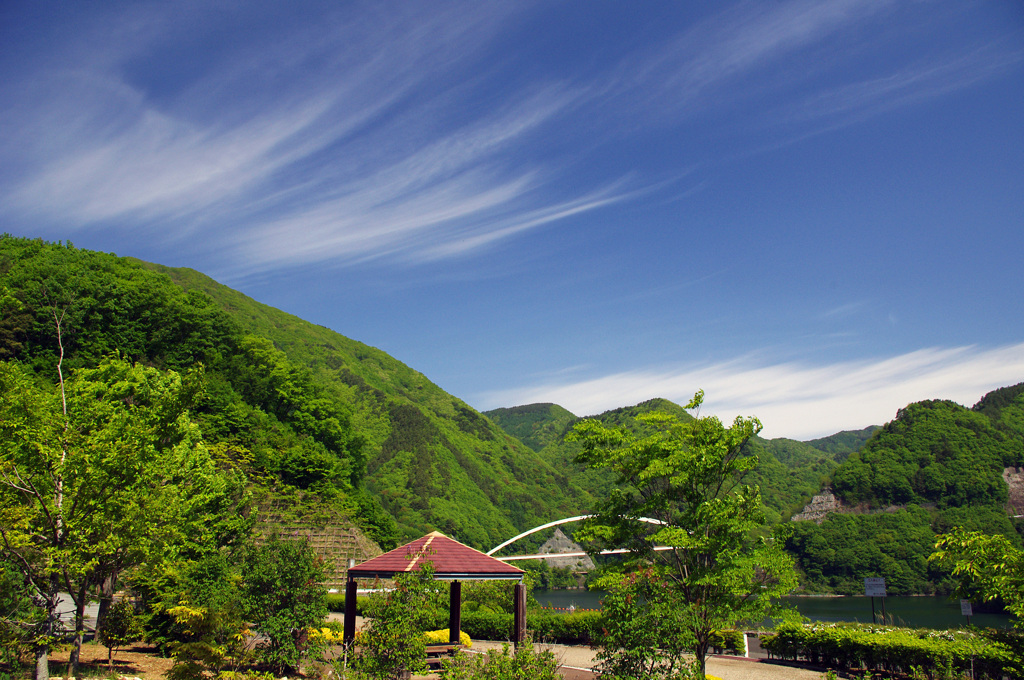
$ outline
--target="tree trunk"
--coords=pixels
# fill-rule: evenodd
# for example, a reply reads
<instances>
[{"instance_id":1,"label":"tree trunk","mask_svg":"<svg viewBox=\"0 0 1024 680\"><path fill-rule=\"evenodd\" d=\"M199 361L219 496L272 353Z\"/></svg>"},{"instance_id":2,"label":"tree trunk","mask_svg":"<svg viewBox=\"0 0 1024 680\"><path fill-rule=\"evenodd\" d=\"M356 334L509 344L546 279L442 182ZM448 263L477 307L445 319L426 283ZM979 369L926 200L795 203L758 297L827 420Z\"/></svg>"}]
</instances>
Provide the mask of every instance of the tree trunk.
<instances>
[{"instance_id":1,"label":"tree trunk","mask_svg":"<svg viewBox=\"0 0 1024 680\"><path fill-rule=\"evenodd\" d=\"M706 660L709 644L705 641L699 641L694 651L699 668L699 677L704 678L706 675Z\"/></svg>"},{"instance_id":2,"label":"tree trunk","mask_svg":"<svg viewBox=\"0 0 1024 680\"><path fill-rule=\"evenodd\" d=\"M117 577L113 572L106 575L100 584L99 593L99 605L95 630L95 639L99 639L106 615L111 605L116 588Z\"/></svg>"},{"instance_id":3,"label":"tree trunk","mask_svg":"<svg viewBox=\"0 0 1024 680\"><path fill-rule=\"evenodd\" d=\"M75 639L73 647L69 657L69 676L73 678L77 677L78 673L81 653L81 648L83 643L85 622L85 611L88 600L88 593L89 579L84 578L74 599L76 607L75 616Z\"/></svg>"},{"instance_id":4,"label":"tree trunk","mask_svg":"<svg viewBox=\"0 0 1024 680\"><path fill-rule=\"evenodd\" d=\"M34 672L34 680L49 680L48 661L49 645L40 645L36 647L36 660Z\"/></svg>"},{"instance_id":5,"label":"tree trunk","mask_svg":"<svg viewBox=\"0 0 1024 680\"><path fill-rule=\"evenodd\" d=\"M49 654L54 638L60 627L58 607L59 577L57 573L51 573L48 579L47 591L42 600L42 606L46 614L46 619L40 632L43 641L35 646L35 661L34 680L49 680Z\"/></svg>"}]
</instances>

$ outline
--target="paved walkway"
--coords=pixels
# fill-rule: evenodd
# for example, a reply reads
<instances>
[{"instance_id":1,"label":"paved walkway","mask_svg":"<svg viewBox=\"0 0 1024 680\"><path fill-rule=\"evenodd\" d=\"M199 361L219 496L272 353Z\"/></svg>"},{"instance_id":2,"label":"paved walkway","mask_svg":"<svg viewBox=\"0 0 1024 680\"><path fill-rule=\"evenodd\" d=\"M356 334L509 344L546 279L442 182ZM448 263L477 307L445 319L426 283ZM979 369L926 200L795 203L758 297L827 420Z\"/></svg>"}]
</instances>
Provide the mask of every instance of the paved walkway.
<instances>
[{"instance_id":1,"label":"paved walkway","mask_svg":"<svg viewBox=\"0 0 1024 680\"><path fill-rule=\"evenodd\" d=\"M707 673L726 680L821 680L823 672L772 662L762 658L749 659L737 657L718 656L708 658ZM590 680L599 677L590 670L596 665L596 651L586 646L576 646L536 643L534 649L551 651L560 665L560 674L567 680ZM490 649L500 650L505 643L479 640L474 640L469 652L484 653ZM363 622L362 617L357 617L357 629L361 629ZM340 614L333 614L328 617L337 620L344 619ZM439 678L437 674L416 677Z\"/></svg>"},{"instance_id":2,"label":"paved walkway","mask_svg":"<svg viewBox=\"0 0 1024 680\"><path fill-rule=\"evenodd\" d=\"M822 672L770 662L764 659L748 659L737 657L714 656L707 659L707 673L719 677L723 680L821 680ZM596 651L584 646L573 646L550 644L535 644L535 650L551 650L562 669L562 675L569 680L586 680L597 677L590 669L595 665ZM470 651L482 653L490 649L502 649L502 643L486 641L474 641Z\"/></svg>"}]
</instances>

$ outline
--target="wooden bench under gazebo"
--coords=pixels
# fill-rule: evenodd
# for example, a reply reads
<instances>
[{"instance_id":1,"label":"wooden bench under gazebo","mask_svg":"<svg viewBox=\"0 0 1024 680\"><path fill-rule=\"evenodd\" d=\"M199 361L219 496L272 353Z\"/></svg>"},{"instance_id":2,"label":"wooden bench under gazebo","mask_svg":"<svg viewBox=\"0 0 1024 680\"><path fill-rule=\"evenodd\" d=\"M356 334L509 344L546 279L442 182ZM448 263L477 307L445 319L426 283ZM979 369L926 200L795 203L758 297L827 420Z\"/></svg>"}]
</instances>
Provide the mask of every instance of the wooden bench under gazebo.
<instances>
[{"instance_id":1,"label":"wooden bench under gazebo","mask_svg":"<svg viewBox=\"0 0 1024 680\"><path fill-rule=\"evenodd\" d=\"M512 580L517 582L514 588L513 601L514 620L512 641L517 644L524 641L526 621L526 601L523 571L437 532L432 533L370 560L349 568L347 577L344 622L344 642L349 645L355 639L357 579L389 579L398 574L412 572L425 562L433 563L435 580L451 580L449 614L449 644L451 650L459 645L459 633L461 629L461 582L467 580Z\"/></svg>"}]
</instances>

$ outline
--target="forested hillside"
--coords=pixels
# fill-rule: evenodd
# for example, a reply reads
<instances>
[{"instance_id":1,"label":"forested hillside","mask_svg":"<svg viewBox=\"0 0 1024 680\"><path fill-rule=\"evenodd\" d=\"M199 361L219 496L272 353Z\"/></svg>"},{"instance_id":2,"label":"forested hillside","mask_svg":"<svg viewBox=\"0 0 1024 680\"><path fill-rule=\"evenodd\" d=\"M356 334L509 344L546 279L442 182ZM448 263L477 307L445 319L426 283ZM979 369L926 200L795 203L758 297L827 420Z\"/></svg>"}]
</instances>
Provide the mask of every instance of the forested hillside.
<instances>
[{"instance_id":1,"label":"forested hillside","mask_svg":"<svg viewBox=\"0 0 1024 680\"><path fill-rule=\"evenodd\" d=\"M485 411L484 414L496 423L506 432L515 437L535 451L539 452L550 444L561 439L570 425L577 420L577 416L557 404L541 403Z\"/></svg>"},{"instance_id":2,"label":"forested hillside","mask_svg":"<svg viewBox=\"0 0 1024 680\"><path fill-rule=\"evenodd\" d=\"M1007 511L1008 487L1003 475L1006 467L1024 464L1024 389L1019 385L989 393L971 410L949 401L922 401L900 409L897 418L876 431L861 450L851 453L832 474L832 489L850 513L832 513L820 524L808 521L796 523L788 548L798 559L811 589L852 594L862 592L864 575L885 576L890 593L905 594L948 590L952 581L926 560L933 548L936 535L955 527L1006 535L1018 546L1021 540Z\"/></svg>"},{"instance_id":3,"label":"forested hillside","mask_svg":"<svg viewBox=\"0 0 1024 680\"><path fill-rule=\"evenodd\" d=\"M203 394L194 412L206 444L222 464L246 473L258 502L312 522L349 516L386 547L436 528L477 547L488 548L522 529L589 507L589 496L519 441L415 371L378 350L256 302L194 271L170 269L71 246L3 236L0 240L0 359L27 366L40 380L54 384L59 354L55 316L61 320L65 372L93 368L111 353L159 369L186 372L202 367Z\"/></svg>"},{"instance_id":4,"label":"forested hillside","mask_svg":"<svg viewBox=\"0 0 1024 680\"><path fill-rule=\"evenodd\" d=\"M924 402L907 406L892 423L805 442L754 437L745 445L748 453L756 453L761 464L748 474L748 482L759 485L770 521L786 521L825 487L835 488L846 511L830 514L820 525L812 521L794 522L787 548L796 559L807 591L861 594L865 576L884 576L891 594L947 592L954 586L949 574L928 562L937 535L956 526L1010 536L1016 544L1020 541L1005 507L1007 485L1001 476L1005 465L1020 465L1024 434L1024 384L989 393L972 410L947 402ZM578 446L562 439L576 421L565 418L564 410L547 403L499 410L494 418L511 432L544 433L541 455L555 466L573 469L576 482L597 497L609 492L614 482L607 472L584 469L574 462ZM638 414L658 410L689 417L676 403L658 399L594 416L599 422L636 429Z\"/></svg>"},{"instance_id":5,"label":"forested hillside","mask_svg":"<svg viewBox=\"0 0 1024 680\"><path fill-rule=\"evenodd\" d=\"M760 466L749 475L749 483L759 484L771 521L778 521L796 512L813 496L855 446L866 439L872 428L867 430L838 434L828 438L806 443L787 439L767 440L756 436L746 445L759 455ZM579 449L577 444L564 441L564 437L579 419L563 408L552 404L534 404L486 412L509 433L529 441L551 465L559 469L573 470L573 479L596 498L608 493L614 481L607 471L588 470L574 461ZM592 417L606 425L638 428L637 415L653 411L670 413L684 420L693 417L679 405L664 399L654 399L632 406L611 410Z\"/></svg>"},{"instance_id":6,"label":"forested hillside","mask_svg":"<svg viewBox=\"0 0 1024 680\"><path fill-rule=\"evenodd\" d=\"M480 414L409 367L381 351L257 302L201 274L40 241L0 236L0 366L5 377L5 403L41 419L41 395L57 395L58 365L78 390L120 394L126 405L153 403L153 385L178 385L155 403L173 402L167 413L185 413L177 431L231 479L220 501L233 512L256 512L305 525L355 523L386 548L435 528L484 550L528 527L591 510L594 498L607 496L614 482L608 473L576 465L577 445L563 441L577 416L553 404L521 406ZM759 484L771 521L785 521L823 487L832 487L848 514L832 514L820 524L796 521L787 547L800 563L808 589L858 593L864 576L886 576L893 593L943 590L950 582L925 561L937 533L958 526L1019 538L1007 513L1006 467L1024 465L1024 383L986 394L972 410L944 400L909 404L887 425L806 442L755 437L746 444L761 460L747 481ZM637 415L655 410L691 418L678 404L657 399L595 416L605 425L638 428ZM132 389L99 384L108 376L117 376ZM236 486L241 479L250 494L243 498ZM0 435L23 437L10 427Z\"/></svg>"}]
</instances>

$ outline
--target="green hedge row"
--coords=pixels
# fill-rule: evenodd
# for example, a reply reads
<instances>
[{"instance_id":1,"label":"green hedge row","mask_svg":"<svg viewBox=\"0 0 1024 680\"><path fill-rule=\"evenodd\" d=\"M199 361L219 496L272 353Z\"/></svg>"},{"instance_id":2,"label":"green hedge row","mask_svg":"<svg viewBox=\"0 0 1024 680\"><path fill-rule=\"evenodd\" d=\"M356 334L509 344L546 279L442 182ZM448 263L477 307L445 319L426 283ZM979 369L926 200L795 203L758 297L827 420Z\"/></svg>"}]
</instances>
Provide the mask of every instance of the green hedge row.
<instances>
[{"instance_id":1,"label":"green hedge row","mask_svg":"<svg viewBox=\"0 0 1024 680\"><path fill-rule=\"evenodd\" d=\"M345 593L327 593L326 598L327 606L329 611L337 613L344 613L345 609ZM364 605L368 602L369 596L357 595L357 614L362 615Z\"/></svg>"},{"instance_id":2,"label":"green hedge row","mask_svg":"<svg viewBox=\"0 0 1024 680\"><path fill-rule=\"evenodd\" d=\"M546 613L531 613L527 619L527 627L535 641L540 641L564 644L589 644L594 637L601 620L601 612L591 611L564 614ZM462 616L462 630L470 635L472 639L493 640L510 640L513 633L513 616L507 613L485 610L474 612L464 612Z\"/></svg>"},{"instance_id":3,"label":"green hedge row","mask_svg":"<svg viewBox=\"0 0 1024 680\"><path fill-rule=\"evenodd\" d=\"M535 641L573 645L583 645L590 644L599 637L602 624L602 614L598 611L577 611L565 614L549 612L529 613L527 620L527 627ZM474 639L489 640L510 640L513 632L513 616L507 613L486 610L474 612L464 612L462 616L462 630ZM716 633L712 640L712 646L716 652L741 653L744 648L743 631L728 630Z\"/></svg>"},{"instance_id":4,"label":"green hedge row","mask_svg":"<svg viewBox=\"0 0 1024 680\"><path fill-rule=\"evenodd\" d=\"M761 646L773 656L790 660L804 659L811 663L838 669L864 668L909 674L915 670L935 678L950 669L960 673L973 673L976 678L1024 677L1021 652L1024 637L1015 633L978 629L942 631L857 624L813 624L781 624L776 633L762 637Z\"/></svg>"}]
</instances>

